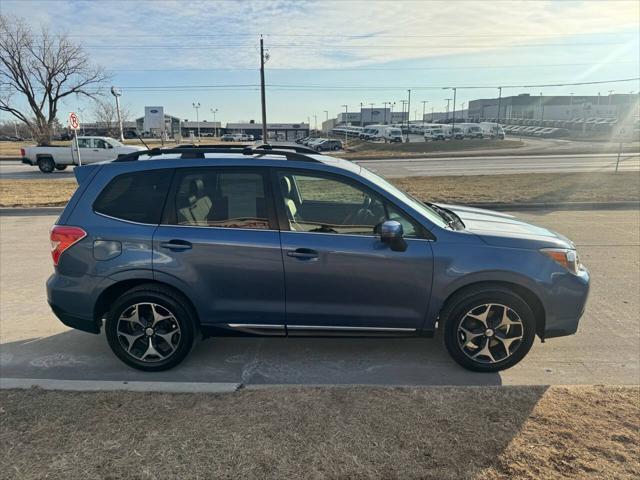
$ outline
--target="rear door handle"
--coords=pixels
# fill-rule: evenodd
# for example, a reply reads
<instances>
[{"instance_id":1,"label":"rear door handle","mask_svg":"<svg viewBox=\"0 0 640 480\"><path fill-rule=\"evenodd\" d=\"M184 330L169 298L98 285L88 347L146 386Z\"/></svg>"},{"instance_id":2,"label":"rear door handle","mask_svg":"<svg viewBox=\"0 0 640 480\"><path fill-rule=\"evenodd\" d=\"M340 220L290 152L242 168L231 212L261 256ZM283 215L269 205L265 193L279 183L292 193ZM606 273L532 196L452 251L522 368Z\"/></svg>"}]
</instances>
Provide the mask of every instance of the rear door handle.
<instances>
[{"instance_id":1,"label":"rear door handle","mask_svg":"<svg viewBox=\"0 0 640 480\"><path fill-rule=\"evenodd\" d=\"M305 248L299 248L295 250L291 250L287 252L287 256L300 259L301 260L314 260L318 258L318 252L314 250Z\"/></svg>"},{"instance_id":2,"label":"rear door handle","mask_svg":"<svg viewBox=\"0 0 640 480\"><path fill-rule=\"evenodd\" d=\"M182 240L171 240L169 241L160 243L160 247L172 250L187 250L192 248L192 244L190 242Z\"/></svg>"}]
</instances>

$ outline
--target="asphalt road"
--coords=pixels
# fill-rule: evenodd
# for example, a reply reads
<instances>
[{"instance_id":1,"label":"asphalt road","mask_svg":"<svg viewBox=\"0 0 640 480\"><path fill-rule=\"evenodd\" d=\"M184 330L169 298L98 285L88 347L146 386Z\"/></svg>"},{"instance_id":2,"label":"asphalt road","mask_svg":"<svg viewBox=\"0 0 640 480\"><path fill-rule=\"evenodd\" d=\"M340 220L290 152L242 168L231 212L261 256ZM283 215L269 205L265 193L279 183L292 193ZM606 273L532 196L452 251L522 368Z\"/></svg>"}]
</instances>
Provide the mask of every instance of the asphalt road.
<instances>
[{"instance_id":1,"label":"asphalt road","mask_svg":"<svg viewBox=\"0 0 640 480\"><path fill-rule=\"evenodd\" d=\"M214 338L199 342L189 358L180 366L168 372L146 374L124 366L111 354L104 337L69 330L56 319L46 304L44 282L52 271L48 240L48 230L56 216L0 216L0 378L176 382L215 382L246 385L253 388L276 384L377 384L381 385L506 384L639 384L640 377L640 212L636 210L546 211L518 213L524 219L553 228L575 240L584 263L591 269L593 280L592 293L577 335L549 340L543 345L537 340L527 358L514 368L499 374L479 374L466 371L450 360L438 339L414 339Z\"/></svg>"},{"instance_id":2,"label":"asphalt road","mask_svg":"<svg viewBox=\"0 0 640 480\"><path fill-rule=\"evenodd\" d=\"M361 160L354 162L372 171L387 177L426 176L498 174L541 172L591 172L614 171L618 154L572 154L570 155L524 155L502 156L456 157L371 160ZM57 180L73 177L72 169L46 174L41 173L37 168L14 162L0 162L0 178L9 179L35 179L42 178ZM619 167L619 171L640 171L640 154L636 153L622 154Z\"/></svg>"},{"instance_id":3,"label":"asphalt road","mask_svg":"<svg viewBox=\"0 0 640 480\"><path fill-rule=\"evenodd\" d=\"M374 172L386 177L429 176L497 174L507 174L541 172L614 172L617 160L617 154L571 154L569 155L523 155L501 156L462 157L395 159L375 160L360 160L356 163ZM619 166L619 171L640 171L640 154L636 153L622 154Z\"/></svg>"}]
</instances>

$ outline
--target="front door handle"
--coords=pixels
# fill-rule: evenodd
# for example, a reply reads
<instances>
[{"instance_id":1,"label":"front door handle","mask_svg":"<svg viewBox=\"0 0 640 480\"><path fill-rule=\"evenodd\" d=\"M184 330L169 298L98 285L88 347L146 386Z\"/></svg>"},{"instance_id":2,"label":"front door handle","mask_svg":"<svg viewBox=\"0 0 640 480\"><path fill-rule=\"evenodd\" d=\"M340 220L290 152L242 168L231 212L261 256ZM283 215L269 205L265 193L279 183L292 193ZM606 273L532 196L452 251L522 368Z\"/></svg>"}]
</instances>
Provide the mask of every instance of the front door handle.
<instances>
[{"instance_id":1,"label":"front door handle","mask_svg":"<svg viewBox=\"0 0 640 480\"><path fill-rule=\"evenodd\" d=\"M318 252L314 250L305 248L300 248L288 251L287 256L295 258L302 260L314 260L318 258Z\"/></svg>"},{"instance_id":2,"label":"front door handle","mask_svg":"<svg viewBox=\"0 0 640 480\"><path fill-rule=\"evenodd\" d=\"M192 244L190 242L182 240L172 240L160 243L160 247L165 248L171 250L187 250L192 248Z\"/></svg>"}]
</instances>

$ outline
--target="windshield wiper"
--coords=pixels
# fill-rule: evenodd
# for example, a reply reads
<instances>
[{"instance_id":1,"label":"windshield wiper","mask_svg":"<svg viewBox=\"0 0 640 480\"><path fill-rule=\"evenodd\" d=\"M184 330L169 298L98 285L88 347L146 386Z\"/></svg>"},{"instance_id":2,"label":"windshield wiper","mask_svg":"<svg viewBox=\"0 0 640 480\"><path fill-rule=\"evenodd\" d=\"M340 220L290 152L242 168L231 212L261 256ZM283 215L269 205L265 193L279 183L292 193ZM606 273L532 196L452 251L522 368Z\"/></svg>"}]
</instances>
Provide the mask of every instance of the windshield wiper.
<instances>
[{"instance_id":1,"label":"windshield wiper","mask_svg":"<svg viewBox=\"0 0 640 480\"><path fill-rule=\"evenodd\" d=\"M464 228L464 225L459 217L454 213L448 210L429 202L423 202L438 214L446 223L449 227L455 230L459 228Z\"/></svg>"}]
</instances>

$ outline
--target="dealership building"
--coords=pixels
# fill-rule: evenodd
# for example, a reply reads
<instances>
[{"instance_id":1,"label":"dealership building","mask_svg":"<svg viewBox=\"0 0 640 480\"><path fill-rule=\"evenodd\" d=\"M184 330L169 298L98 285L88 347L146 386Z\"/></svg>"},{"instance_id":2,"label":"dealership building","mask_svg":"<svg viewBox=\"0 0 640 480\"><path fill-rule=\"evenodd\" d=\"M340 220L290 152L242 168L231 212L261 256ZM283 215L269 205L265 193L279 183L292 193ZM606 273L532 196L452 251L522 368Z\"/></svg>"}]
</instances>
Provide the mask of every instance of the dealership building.
<instances>
[{"instance_id":1,"label":"dealership building","mask_svg":"<svg viewBox=\"0 0 640 480\"><path fill-rule=\"evenodd\" d=\"M558 120L571 120L578 117L594 117L623 119L630 115L638 106L638 94L622 94L586 96L571 95L565 96L551 96L520 94L520 95L498 98L471 100L469 104L468 117L473 120L494 119L508 120L513 119Z\"/></svg>"},{"instance_id":2,"label":"dealership building","mask_svg":"<svg viewBox=\"0 0 640 480\"><path fill-rule=\"evenodd\" d=\"M337 115L336 125L341 125L364 126L376 124L390 124L407 122L408 112L400 112L394 111L390 108L362 108L361 110L354 112L343 112ZM323 129L326 122L328 126L328 121L323 123Z\"/></svg>"},{"instance_id":3,"label":"dealership building","mask_svg":"<svg viewBox=\"0 0 640 480\"><path fill-rule=\"evenodd\" d=\"M267 123L267 136L269 140L292 141L298 138L302 138L309 135L309 123ZM251 121L247 123L227 123L224 133L243 133L254 136L257 139L262 137L262 124Z\"/></svg>"}]
</instances>

